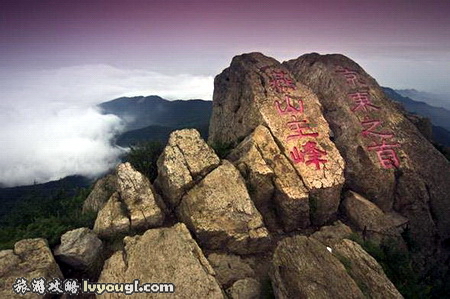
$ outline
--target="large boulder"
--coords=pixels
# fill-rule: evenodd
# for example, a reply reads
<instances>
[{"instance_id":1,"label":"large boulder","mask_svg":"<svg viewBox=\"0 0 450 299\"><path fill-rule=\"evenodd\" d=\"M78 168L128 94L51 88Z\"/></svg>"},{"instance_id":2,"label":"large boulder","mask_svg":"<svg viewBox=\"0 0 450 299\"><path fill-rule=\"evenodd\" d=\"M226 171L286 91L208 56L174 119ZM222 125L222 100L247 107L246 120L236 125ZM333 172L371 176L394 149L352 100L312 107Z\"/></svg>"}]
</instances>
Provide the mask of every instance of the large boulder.
<instances>
[{"instance_id":1,"label":"large boulder","mask_svg":"<svg viewBox=\"0 0 450 299\"><path fill-rule=\"evenodd\" d=\"M450 238L450 198L448 194L450 187L450 162L430 144L414 125L403 114L392 101L388 100L377 82L371 77L355 62L342 55L321 55L314 53L304 55L298 58L284 63L296 79L308 86L317 94L324 109L324 114L334 134L334 141L346 162L345 174L347 186L375 204L385 212L396 211L408 218L411 235L414 242L419 246L424 265L433 265L428 262L439 255L440 249L435 246L437 240L443 244Z\"/></svg>"},{"instance_id":2,"label":"large boulder","mask_svg":"<svg viewBox=\"0 0 450 299\"><path fill-rule=\"evenodd\" d=\"M142 236L124 237L124 249L113 254L105 263L98 282L131 282L138 278L141 283L174 283L176 292L170 294L170 298L224 298L221 288L214 277L215 273L195 241L192 238L185 225L179 223L172 227L147 230ZM128 298L127 294L104 294L103 298ZM138 298L154 298L155 294L141 293Z\"/></svg>"},{"instance_id":3,"label":"large boulder","mask_svg":"<svg viewBox=\"0 0 450 299\"><path fill-rule=\"evenodd\" d=\"M163 210L164 206L162 201L154 190L148 178L133 168L130 163L123 163L118 165L117 170L117 179L118 189L117 189L121 199L125 205L130 219L130 224L132 228L147 228L161 225L164 219L164 214Z\"/></svg>"},{"instance_id":4,"label":"large boulder","mask_svg":"<svg viewBox=\"0 0 450 299\"><path fill-rule=\"evenodd\" d=\"M313 207L312 220L313 224L321 225L334 216L339 204L339 195L344 179L343 172L344 162L337 149L330 139L330 130L327 123L322 114L322 108L317 97L310 89L296 81L287 69L274 59L265 56L259 53L251 53L234 57L230 66L215 78L213 101L213 110L210 123L209 138L209 143L237 143L250 134L260 125L266 126L276 143L280 154L271 158L275 160L281 157L289 162L290 166L294 168L300 182L297 187L301 190L306 190L311 197ZM281 203L287 206L279 209L283 210L299 207L289 207L293 202ZM302 222L299 227L305 226L308 222ZM291 184L282 179L282 183Z\"/></svg>"},{"instance_id":5,"label":"large boulder","mask_svg":"<svg viewBox=\"0 0 450 299\"><path fill-rule=\"evenodd\" d=\"M296 236L283 239L279 243L274 253L272 271L269 272L274 290L276 298L365 298L355 281L351 277L342 263L322 244L313 238L309 238L304 236Z\"/></svg>"},{"instance_id":6,"label":"large boulder","mask_svg":"<svg viewBox=\"0 0 450 299\"><path fill-rule=\"evenodd\" d=\"M46 240L37 238L39 239L27 239L16 242L13 250L6 250L0 251L0 298L42 298L43 296L36 293L31 293L32 289L30 284L33 279L44 278L48 282L56 278L63 279L63 276L54 258ZM19 278L25 278L30 292L25 295L18 295L13 292L13 286Z\"/></svg>"},{"instance_id":7,"label":"large boulder","mask_svg":"<svg viewBox=\"0 0 450 299\"><path fill-rule=\"evenodd\" d=\"M277 145L270 132L265 126L260 125L243 141L232 151L228 157L239 169L246 180L250 190L252 199L258 209L262 214L266 223L272 231L277 230L280 221L286 231L291 231L298 228L303 228L310 225L310 212L308 191L303 182L290 162L282 153Z\"/></svg>"},{"instance_id":8,"label":"large boulder","mask_svg":"<svg viewBox=\"0 0 450 299\"><path fill-rule=\"evenodd\" d=\"M98 213L93 230L100 236L105 237L111 237L115 235L127 233L131 230L136 231L159 226L163 223L165 214L164 213L165 206L161 198L155 191L149 180L144 175L137 171L128 162L117 165L114 177L116 190L110 197L107 202Z\"/></svg>"},{"instance_id":9,"label":"large boulder","mask_svg":"<svg viewBox=\"0 0 450 299\"><path fill-rule=\"evenodd\" d=\"M130 221L123 203L121 202L119 194L116 191L110 198L106 204L99 212L96 219L93 230L97 234L101 237L105 238L109 238L118 235L122 235L128 233L131 229L130 225Z\"/></svg>"},{"instance_id":10,"label":"large boulder","mask_svg":"<svg viewBox=\"0 0 450 299\"><path fill-rule=\"evenodd\" d=\"M201 244L211 249L227 249L233 252L244 254L265 251L270 241L269 235L260 214L251 200L242 177L239 172L230 162L223 160L221 165L211 172L201 181L186 193L177 209L177 215L194 233Z\"/></svg>"},{"instance_id":11,"label":"large boulder","mask_svg":"<svg viewBox=\"0 0 450 299\"><path fill-rule=\"evenodd\" d=\"M94 185L93 189L84 202L83 207L83 213L94 212L96 213L101 210L111 196L117 189L117 178L114 174L111 174L99 179Z\"/></svg>"},{"instance_id":12,"label":"large boulder","mask_svg":"<svg viewBox=\"0 0 450 299\"><path fill-rule=\"evenodd\" d=\"M183 129L171 133L168 143L162 153L157 162L158 168L158 176L154 184L162 191L164 196L170 203L174 207L178 206L181 197L200 179L213 169L219 165L220 161L212 148L208 146L202 138L197 130L193 129Z\"/></svg>"},{"instance_id":13,"label":"large boulder","mask_svg":"<svg viewBox=\"0 0 450 299\"><path fill-rule=\"evenodd\" d=\"M360 231L364 232L365 236L372 237L375 239L385 239L400 238L401 234L408 224L408 219L394 212L385 213L376 205L355 192L349 190L345 195L345 197L342 203L343 209L345 213L354 226Z\"/></svg>"},{"instance_id":14,"label":"large boulder","mask_svg":"<svg viewBox=\"0 0 450 299\"><path fill-rule=\"evenodd\" d=\"M88 228L77 228L79 229L72 230L65 233L61 236L61 243L54 251L54 255L56 259L70 266L75 269L83 271L94 272L98 266L102 259L102 253L103 245L101 240Z\"/></svg>"},{"instance_id":15,"label":"large boulder","mask_svg":"<svg viewBox=\"0 0 450 299\"><path fill-rule=\"evenodd\" d=\"M353 241L345 239L331 247L334 255L335 254L345 266L348 272L365 295L369 298L377 298L381 299L386 298L403 298L403 297L392 283L387 277L382 268L375 259L371 256L358 244Z\"/></svg>"}]
</instances>

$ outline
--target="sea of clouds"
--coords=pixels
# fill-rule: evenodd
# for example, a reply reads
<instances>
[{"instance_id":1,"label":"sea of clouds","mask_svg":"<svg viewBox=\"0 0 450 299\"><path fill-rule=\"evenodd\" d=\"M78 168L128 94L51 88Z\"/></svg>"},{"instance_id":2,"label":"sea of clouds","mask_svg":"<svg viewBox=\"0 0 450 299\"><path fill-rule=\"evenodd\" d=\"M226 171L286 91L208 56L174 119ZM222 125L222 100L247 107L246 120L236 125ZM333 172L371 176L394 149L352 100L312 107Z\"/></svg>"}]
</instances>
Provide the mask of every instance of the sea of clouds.
<instances>
[{"instance_id":1,"label":"sea of clouds","mask_svg":"<svg viewBox=\"0 0 450 299\"><path fill-rule=\"evenodd\" d=\"M144 70L125 70L106 65L87 65L54 69L27 71L3 72L0 76L0 186L14 186L45 182L62 178L69 175L81 175L93 178L98 176L117 164L124 149L115 146L111 140L123 129L122 121L114 115L102 115L95 105L123 96L158 95L167 99L198 99L211 100L213 89L213 77L207 76L178 75L171 76Z\"/></svg>"}]
</instances>

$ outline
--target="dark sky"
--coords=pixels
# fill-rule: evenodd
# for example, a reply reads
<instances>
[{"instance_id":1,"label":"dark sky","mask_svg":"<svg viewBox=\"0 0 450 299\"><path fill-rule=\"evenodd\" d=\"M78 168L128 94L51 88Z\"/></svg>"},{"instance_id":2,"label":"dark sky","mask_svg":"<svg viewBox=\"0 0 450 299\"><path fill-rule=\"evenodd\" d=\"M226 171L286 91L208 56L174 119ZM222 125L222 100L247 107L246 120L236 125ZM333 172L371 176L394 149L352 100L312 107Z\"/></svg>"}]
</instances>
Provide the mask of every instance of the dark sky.
<instances>
[{"instance_id":1,"label":"dark sky","mask_svg":"<svg viewBox=\"0 0 450 299\"><path fill-rule=\"evenodd\" d=\"M16 1L2 0L0 6L0 67L4 69L31 68L46 68L92 64L105 64L120 68L139 68L170 74L188 73L192 74L215 75L228 65L233 56L244 52L259 51L281 60L293 58L307 52L331 53L338 52L348 55L370 71L381 83L401 87L415 87L415 83L425 80L430 84L430 90L437 89L444 91L448 78L442 78L450 69L450 1L421 0L343 1L266 1L163 0L141 1L94 0ZM405 79L397 78L403 71Z\"/></svg>"}]
</instances>

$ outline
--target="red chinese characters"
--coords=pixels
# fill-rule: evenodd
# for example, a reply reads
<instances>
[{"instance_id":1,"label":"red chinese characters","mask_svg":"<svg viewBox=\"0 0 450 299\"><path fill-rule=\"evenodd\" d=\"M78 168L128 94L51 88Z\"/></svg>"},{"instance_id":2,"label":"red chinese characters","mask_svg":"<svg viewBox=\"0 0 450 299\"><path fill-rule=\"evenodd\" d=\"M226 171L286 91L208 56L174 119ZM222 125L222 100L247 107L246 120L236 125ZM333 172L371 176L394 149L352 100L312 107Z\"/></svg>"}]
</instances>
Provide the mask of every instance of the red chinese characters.
<instances>
[{"instance_id":1,"label":"red chinese characters","mask_svg":"<svg viewBox=\"0 0 450 299\"><path fill-rule=\"evenodd\" d=\"M347 84L357 87L358 83L363 83L364 85L364 82L359 80L356 72L340 66L339 65L336 71L337 73L341 73L344 77L346 80Z\"/></svg>"},{"instance_id":2,"label":"red chinese characters","mask_svg":"<svg viewBox=\"0 0 450 299\"><path fill-rule=\"evenodd\" d=\"M286 141L299 140L306 140L301 144L299 144L301 150L299 150L297 146L294 146L290 152L290 157L294 164L303 163L308 166L311 165L315 166L315 170L320 170L322 165L329 162L321 157L327 155L326 151L319 149L316 142L309 139L316 138L320 135L316 132L313 133L312 126L307 119L299 116L304 114L304 106L303 99L286 94L288 91L296 89L295 83L290 77L288 73L282 70L272 70L269 74L269 84L270 88L278 93L281 93L285 100L275 100L274 105L279 115L283 117L290 116L291 118L285 122L290 133L286 138ZM268 67L260 69L265 72L268 68Z\"/></svg>"},{"instance_id":3,"label":"red chinese characters","mask_svg":"<svg viewBox=\"0 0 450 299\"><path fill-rule=\"evenodd\" d=\"M350 98L354 100L355 106L350 110L353 112L358 110L362 110L366 112L367 112L372 109L373 110L377 110L381 108L374 105L373 105L371 101L370 96L367 92L354 92L356 93L351 93L349 94Z\"/></svg>"},{"instance_id":4,"label":"red chinese characters","mask_svg":"<svg viewBox=\"0 0 450 299\"><path fill-rule=\"evenodd\" d=\"M296 89L296 87L293 81L285 71L279 70L273 70L271 73L271 77L269 81L269 86L277 92L287 92L288 90L292 90Z\"/></svg>"},{"instance_id":5,"label":"red chinese characters","mask_svg":"<svg viewBox=\"0 0 450 299\"><path fill-rule=\"evenodd\" d=\"M297 147L294 146L293 150L290 152L291 158L295 163L300 163L304 162L307 166L311 164L315 165L316 170L320 170L320 164L325 164L329 160L323 159L321 157L327 155L326 151L321 150L317 148L316 142L312 141L308 141L302 146L303 150L299 151Z\"/></svg>"},{"instance_id":6,"label":"red chinese characters","mask_svg":"<svg viewBox=\"0 0 450 299\"><path fill-rule=\"evenodd\" d=\"M364 128L361 133L363 137L368 137L370 136L379 137L383 139L388 139L393 137L394 135L391 133L375 131L378 126L381 126L382 122L378 120L366 120L362 122L361 123L361 124Z\"/></svg>"},{"instance_id":7,"label":"red chinese characters","mask_svg":"<svg viewBox=\"0 0 450 299\"><path fill-rule=\"evenodd\" d=\"M347 84L352 86L353 92L348 94L349 99L353 101L354 105L350 110L354 113L363 114L363 121L361 121L362 131L361 129L361 134L364 138L368 139L370 143L367 147L367 151L373 151L377 154L377 158L381 166L386 169L392 169L400 167L400 161L396 152L395 149L400 147L400 143L388 143L395 137L393 133L383 130L382 125L382 121L367 114L381 110L381 108L373 104L370 94L365 83L358 78L358 74L354 71L338 66L336 72L342 74L346 80ZM358 87L363 87L363 89L358 89ZM362 82L362 86L358 84Z\"/></svg>"},{"instance_id":8,"label":"red chinese characters","mask_svg":"<svg viewBox=\"0 0 450 299\"><path fill-rule=\"evenodd\" d=\"M285 98L285 102L275 101L275 103L277 110L280 114L299 113L303 113L304 109L303 102L303 100L299 98L290 98L292 97L286 95Z\"/></svg>"},{"instance_id":9,"label":"red chinese characters","mask_svg":"<svg viewBox=\"0 0 450 299\"><path fill-rule=\"evenodd\" d=\"M393 148L397 148L401 145L397 143L391 144L387 144L385 140L383 140L381 144L377 144L369 146L368 145L368 150L373 151L375 151L379 160L383 167L387 169L398 168L400 164L399 158Z\"/></svg>"},{"instance_id":10,"label":"red chinese characters","mask_svg":"<svg viewBox=\"0 0 450 299\"><path fill-rule=\"evenodd\" d=\"M294 115L293 117L293 121L288 122L287 124L288 128L295 134L288 135L287 140L294 139L296 139L304 137L318 137L318 133L308 132L310 133L305 132L310 129L310 124L306 121L308 120L297 120Z\"/></svg>"}]
</instances>

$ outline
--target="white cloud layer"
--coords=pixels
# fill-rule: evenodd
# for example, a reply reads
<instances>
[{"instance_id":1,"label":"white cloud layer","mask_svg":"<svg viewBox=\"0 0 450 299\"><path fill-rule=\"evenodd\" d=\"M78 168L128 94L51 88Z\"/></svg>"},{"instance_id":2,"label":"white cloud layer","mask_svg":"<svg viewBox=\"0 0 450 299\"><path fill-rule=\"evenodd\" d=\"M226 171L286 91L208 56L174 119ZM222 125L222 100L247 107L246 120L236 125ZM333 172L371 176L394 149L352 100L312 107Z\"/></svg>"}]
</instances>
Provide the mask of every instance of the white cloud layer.
<instances>
[{"instance_id":1,"label":"white cloud layer","mask_svg":"<svg viewBox=\"0 0 450 299\"><path fill-rule=\"evenodd\" d=\"M96 104L123 96L148 95L157 95L169 99L211 99L213 88L213 78L187 75L170 76L142 70L123 70L103 65L88 65L41 71L3 73L0 77L0 100L0 184L4 186L13 186L44 182L75 174L93 177L100 175L115 165L122 150L112 145L111 140L122 128L121 120L112 115L101 115L95 108Z\"/></svg>"}]
</instances>

